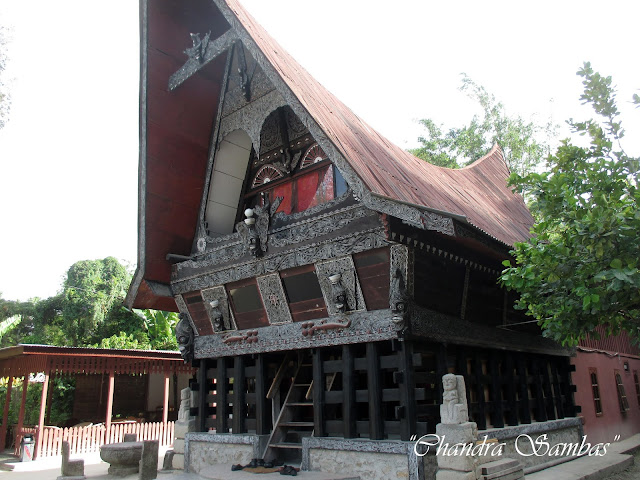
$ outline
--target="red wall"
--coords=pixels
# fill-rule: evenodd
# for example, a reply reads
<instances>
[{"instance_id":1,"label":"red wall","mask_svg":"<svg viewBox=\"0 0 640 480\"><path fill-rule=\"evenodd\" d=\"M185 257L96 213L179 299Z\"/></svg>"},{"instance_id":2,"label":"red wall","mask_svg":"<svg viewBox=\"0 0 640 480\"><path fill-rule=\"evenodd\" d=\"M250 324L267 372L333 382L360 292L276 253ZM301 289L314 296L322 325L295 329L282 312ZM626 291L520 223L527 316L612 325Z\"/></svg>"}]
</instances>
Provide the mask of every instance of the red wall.
<instances>
[{"instance_id":1,"label":"red wall","mask_svg":"<svg viewBox=\"0 0 640 480\"><path fill-rule=\"evenodd\" d=\"M601 351L585 351L592 349L579 348L576 357L572 359L572 363L577 367L572 377L573 383L577 388L575 395L575 403L583 408L581 414L584 420L584 432L587 436L587 441L591 443L606 442L613 442L615 436L619 434L621 440L640 432L640 407L634 381L633 372L637 371L640 378L640 358L632 355L612 353ZM594 402L591 385L590 368L596 368L602 407L602 415L596 416ZM629 410L625 413L621 413L614 373L615 369L619 371L624 385L629 406ZM625 372L624 365L627 361L630 368Z\"/></svg>"}]
</instances>

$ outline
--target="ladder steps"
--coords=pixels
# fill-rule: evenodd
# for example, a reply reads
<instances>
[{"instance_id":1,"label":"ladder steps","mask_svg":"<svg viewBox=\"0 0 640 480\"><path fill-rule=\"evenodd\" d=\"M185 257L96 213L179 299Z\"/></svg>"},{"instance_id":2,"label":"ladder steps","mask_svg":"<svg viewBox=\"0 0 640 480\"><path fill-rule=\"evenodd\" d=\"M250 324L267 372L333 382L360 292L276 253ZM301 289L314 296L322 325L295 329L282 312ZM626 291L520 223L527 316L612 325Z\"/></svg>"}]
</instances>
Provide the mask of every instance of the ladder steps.
<instances>
[{"instance_id":1,"label":"ladder steps","mask_svg":"<svg viewBox=\"0 0 640 480\"><path fill-rule=\"evenodd\" d=\"M292 422L288 422L280 423L279 426L294 427L313 427L315 423L311 422L295 421L290 421Z\"/></svg>"},{"instance_id":2,"label":"ladder steps","mask_svg":"<svg viewBox=\"0 0 640 480\"><path fill-rule=\"evenodd\" d=\"M270 445L270 447L278 448L291 449L297 449L301 450L302 449L302 445L297 443L287 442L282 442L278 443L275 443Z\"/></svg>"},{"instance_id":3,"label":"ladder steps","mask_svg":"<svg viewBox=\"0 0 640 480\"><path fill-rule=\"evenodd\" d=\"M313 406L313 403L311 402L289 402L284 405L285 407L290 406Z\"/></svg>"}]
</instances>

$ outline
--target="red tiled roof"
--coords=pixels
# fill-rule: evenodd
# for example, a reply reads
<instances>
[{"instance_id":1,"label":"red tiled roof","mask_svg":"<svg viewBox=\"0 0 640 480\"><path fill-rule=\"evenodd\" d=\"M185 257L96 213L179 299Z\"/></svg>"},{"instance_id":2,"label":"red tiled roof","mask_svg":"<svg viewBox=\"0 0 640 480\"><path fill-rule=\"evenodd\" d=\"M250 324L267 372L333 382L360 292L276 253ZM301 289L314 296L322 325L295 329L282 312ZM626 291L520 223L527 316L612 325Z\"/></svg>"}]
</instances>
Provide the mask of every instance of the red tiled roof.
<instances>
[{"instance_id":1,"label":"red tiled roof","mask_svg":"<svg viewBox=\"0 0 640 480\"><path fill-rule=\"evenodd\" d=\"M253 40L295 96L353 168L363 182L373 193L392 199L419 205L435 210L466 217L468 222L508 245L528 239L533 220L521 197L513 193L506 183L509 172L500 149L497 145L484 157L468 167L456 170L435 166L419 159L392 143L368 125L318 82L287 53L251 16L236 0L224 0Z\"/></svg>"}]
</instances>

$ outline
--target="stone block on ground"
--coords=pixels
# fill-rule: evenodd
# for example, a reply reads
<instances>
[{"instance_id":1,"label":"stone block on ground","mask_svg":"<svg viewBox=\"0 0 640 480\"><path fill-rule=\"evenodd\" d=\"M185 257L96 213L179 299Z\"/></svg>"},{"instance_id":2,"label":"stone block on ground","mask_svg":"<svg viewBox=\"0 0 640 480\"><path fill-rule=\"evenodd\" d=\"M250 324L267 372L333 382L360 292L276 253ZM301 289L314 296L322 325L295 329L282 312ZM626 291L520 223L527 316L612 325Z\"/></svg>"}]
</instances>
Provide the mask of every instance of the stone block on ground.
<instances>
[{"instance_id":1,"label":"stone block on ground","mask_svg":"<svg viewBox=\"0 0 640 480\"><path fill-rule=\"evenodd\" d=\"M130 434L124 434L124 437L123 442L136 442L137 440L137 434L133 433L128 433Z\"/></svg>"},{"instance_id":2,"label":"stone block on ground","mask_svg":"<svg viewBox=\"0 0 640 480\"><path fill-rule=\"evenodd\" d=\"M164 456L162 469L165 470L172 470L173 468L173 460L175 452L175 451L171 449L166 451Z\"/></svg>"},{"instance_id":3,"label":"stone block on ground","mask_svg":"<svg viewBox=\"0 0 640 480\"><path fill-rule=\"evenodd\" d=\"M450 470L438 470L436 474L436 480L476 480L475 473L471 472L465 472Z\"/></svg>"},{"instance_id":4,"label":"stone block on ground","mask_svg":"<svg viewBox=\"0 0 640 480\"><path fill-rule=\"evenodd\" d=\"M84 459L78 459L70 460L70 445L68 441L63 441L62 446L61 476L61 478L84 478Z\"/></svg>"},{"instance_id":5,"label":"stone block on ground","mask_svg":"<svg viewBox=\"0 0 640 480\"><path fill-rule=\"evenodd\" d=\"M139 466L139 480L151 480L157 478L158 453L159 449L159 440L145 440L143 443L141 460Z\"/></svg>"},{"instance_id":6,"label":"stone block on ground","mask_svg":"<svg viewBox=\"0 0 640 480\"><path fill-rule=\"evenodd\" d=\"M477 468L477 476L479 480L516 480L524 478L524 472L522 464L516 460L508 458L494 461L483 464Z\"/></svg>"},{"instance_id":7,"label":"stone block on ground","mask_svg":"<svg viewBox=\"0 0 640 480\"><path fill-rule=\"evenodd\" d=\"M177 438L185 438L186 433L193 431L195 431L195 419L192 419L188 421L179 421L175 422L174 429L174 436Z\"/></svg>"},{"instance_id":8,"label":"stone block on ground","mask_svg":"<svg viewBox=\"0 0 640 480\"><path fill-rule=\"evenodd\" d=\"M180 454L174 453L172 464L173 465L173 469L183 470L184 468L184 454Z\"/></svg>"}]
</instances>

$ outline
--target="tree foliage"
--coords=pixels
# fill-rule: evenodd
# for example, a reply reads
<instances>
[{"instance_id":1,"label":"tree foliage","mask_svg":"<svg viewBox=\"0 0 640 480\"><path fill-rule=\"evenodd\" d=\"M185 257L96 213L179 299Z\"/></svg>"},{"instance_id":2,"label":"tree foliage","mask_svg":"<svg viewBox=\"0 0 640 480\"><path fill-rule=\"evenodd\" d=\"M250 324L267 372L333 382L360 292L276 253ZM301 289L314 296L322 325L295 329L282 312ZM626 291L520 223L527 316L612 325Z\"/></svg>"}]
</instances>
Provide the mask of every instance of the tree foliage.
<instances>
[{"instance_id":1,"label":"tree foliage","mask_svg":"<svg viewBox=\"0 0 640 480\"><path fill-rule=\"evenodd\" d=\"M516 264L504 263L508 267L501 276L503 284L521 294L518 306L537 319L547 335L565 344L573 345L588 335L597 335L595 328L600 324L608 335L626 331L637 341L640 324L640 243L637 236L640 231L640 194L638 190L638 159L627 155L621 145L624 134L611 77L604 77L594 71L588 62L577 73L583 78L584 92L580 99L593 108L597 118L580 122L568 121L573 131L588 139L588 146L578 146L566 139L548 160L548 172L512 176L511 182L532 201L531 209L537 219L532 231L533 237L529 242L516 244L514 252Z\"/></svg>"},{"instance_id":2,"label":"tree foliage","mask_svg":"<svg viewBox=\"0 0 640 480\"><path fill-rule=\"evenodd\" d=\"M11 318L19 317L22 321L14 323L11 329L0 336L0 346L9 346L21 343L101 347L105 348L152 349L177 350L174 329L178 319L177 314L152 310L130 311L123 306L126 290L130 282L130 274L113 256L100 260L87 260L77 262L70 267L64 280L61 292L55 296L42 300L36 298L26 302L17 302L0 298L0 327Z\"/></svg>"},{"instance_id":3,"label":"tree foliage","mask_svg":"<svg viewBox=\"0 0 640 480\"><path fill-rule=\"evenodd\" d=\"M468 165L487 154L496 142L501 146L507 163L512 172L522 174L532 171L549 151L546 141L555 136L556 128L550 121L542 126L518 116L509 116L506 111L504 105L500 102L482 86L477 84L464 73L460 89L481 106L482 116L475 115L467 126L446 130L431 119L423 119L418 122L425 128L425 135L419 137L420 147L409 151L424 160L437 165L452 168Z\"/></svg>"}]
</instances>

